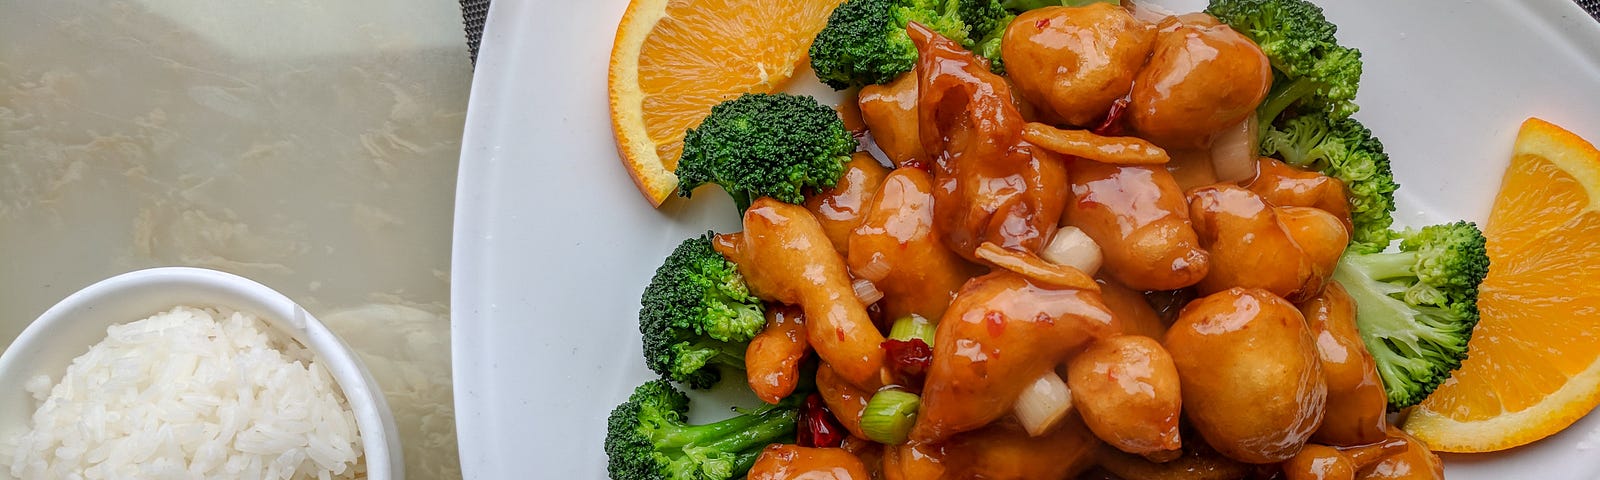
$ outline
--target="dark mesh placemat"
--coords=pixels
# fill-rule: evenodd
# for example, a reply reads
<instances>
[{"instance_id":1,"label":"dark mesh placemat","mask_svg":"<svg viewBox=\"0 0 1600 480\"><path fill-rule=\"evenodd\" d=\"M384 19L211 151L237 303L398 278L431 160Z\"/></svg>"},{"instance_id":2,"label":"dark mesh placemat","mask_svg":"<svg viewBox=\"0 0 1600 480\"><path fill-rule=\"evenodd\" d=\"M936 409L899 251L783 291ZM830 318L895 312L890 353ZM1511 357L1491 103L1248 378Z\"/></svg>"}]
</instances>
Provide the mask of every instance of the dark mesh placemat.
<instances>
[{"instance_id":1,"label":"dark mesh placemat","mask_svg":"<svg viewBox=\"0 0 1600 480\"><path fill-rule=\"evenodd\" d=\"M482 33L487 17L490 4L490 0L460 0L465 31L471 59L475 63L479 48Z\"/></svg>"},{"instance_id":2,"label":"dark mesh placemat","mask_svg":"<svg viewBox=\"0 0 1600 480\"><path fill-rule=\"evenodd\" d=\"M491 0L460 0L463 16L464 27L471 57L474 63L478 52L482 31L485 23ZM1600 0L1575 0L1580 6L1600 21Z\"/></svg>"}]
</instances>

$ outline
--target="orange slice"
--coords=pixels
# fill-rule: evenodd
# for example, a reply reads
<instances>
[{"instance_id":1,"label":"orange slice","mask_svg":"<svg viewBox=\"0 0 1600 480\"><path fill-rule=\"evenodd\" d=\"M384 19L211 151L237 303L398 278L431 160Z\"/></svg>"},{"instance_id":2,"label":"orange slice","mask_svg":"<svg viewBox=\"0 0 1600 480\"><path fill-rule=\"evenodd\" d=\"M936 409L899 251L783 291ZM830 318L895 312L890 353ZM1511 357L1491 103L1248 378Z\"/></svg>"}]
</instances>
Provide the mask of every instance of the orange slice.
<instances>
[{"instance_id":1,"label":"orange slice","mask_svg":"<svg viewBox=\"0 0 1600 480\"><path fill-rule=\"evenodd\" d=\"M640 190L652 204L659 206L677 186L675 171L685 130L698 124L714 104L746 92L773 92L782 88L806 54L815 35L825 26L828 16L842 0L632 0L618 27L609 66L609 86L611 118L621 158Z\"/></svg>"},{"instance_id":2,"label":"orange slice","mask_svg":"<svg viewBox=\"0 0 1600 480\"><path fill-rule=\"evenodd\" d=\"M1514 154L1485 230L1491 266L1488 275L1480 287L1480 321L1469 344L1469 357L1454 375L1410 414L1403 427L1437 451L1478 452L1501 450L1531 443L1568 427L1600 404L1600 289L1600 176L1600 150L1576 135L1537 118L1525 121L1515 143Z\"/></svg>"}]
</instances>

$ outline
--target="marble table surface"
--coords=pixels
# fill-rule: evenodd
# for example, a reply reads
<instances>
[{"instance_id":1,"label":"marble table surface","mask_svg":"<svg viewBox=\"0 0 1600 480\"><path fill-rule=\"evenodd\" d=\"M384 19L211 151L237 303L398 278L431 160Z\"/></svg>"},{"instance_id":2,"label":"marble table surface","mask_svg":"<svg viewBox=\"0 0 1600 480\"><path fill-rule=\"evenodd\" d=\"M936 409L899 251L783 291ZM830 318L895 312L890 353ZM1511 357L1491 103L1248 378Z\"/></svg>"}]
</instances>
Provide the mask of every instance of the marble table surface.
<instances>
[{"instance_id":1,"label":"marble table surface","mask_svg":"<svg viewBox=\"0 0 1600 480\"><path fill-rule=\"evenodd\" d=\"M459 478L451 394L448 314L450 245L455 175L472 69L456 3L404 0L214 2L207 0L60 0L33 2L0 0L0 349L37 315L70 292L110 275L150 266L189 265L228 271L261 281L298 300L357 349L382 385L402 431L410 479Z\"/></svg>"}]
</instances>

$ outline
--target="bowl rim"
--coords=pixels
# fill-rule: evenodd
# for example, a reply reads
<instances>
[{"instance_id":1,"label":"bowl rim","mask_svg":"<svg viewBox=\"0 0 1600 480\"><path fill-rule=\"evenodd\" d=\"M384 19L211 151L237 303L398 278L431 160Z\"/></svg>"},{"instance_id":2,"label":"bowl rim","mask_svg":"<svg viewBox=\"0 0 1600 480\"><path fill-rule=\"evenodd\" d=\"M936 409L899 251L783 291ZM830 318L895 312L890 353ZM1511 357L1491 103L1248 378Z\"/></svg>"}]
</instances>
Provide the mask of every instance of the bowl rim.
<instances>
[{"instance_id":1,"label":"bowl rim","mask_svg":"<svg viewBox=\"0 0 1600 480\"><path fill-rule=\"evenodd\" d=\"M250 305L197 305L232 308L259 314L264 323L306 346L335 381L351 409L361 438L367 478L375 480L404 480L403 454L396 424L385 397L367 367L348 345L300 305L281 293L261 283L235 274L199 267L156 267L123 273L98 281L70 294L43 312L19 334L0 356L0 378L9 371L28 367L25 351L29 345L46 343L53 324L104 299L136 291L158 289L164 286L183 286L198 287L246 301ZM167 308L185 305L183 300L175 300ZM131 318L117 323L126 323L140 319Z\"/></svg>"}]
</instances>

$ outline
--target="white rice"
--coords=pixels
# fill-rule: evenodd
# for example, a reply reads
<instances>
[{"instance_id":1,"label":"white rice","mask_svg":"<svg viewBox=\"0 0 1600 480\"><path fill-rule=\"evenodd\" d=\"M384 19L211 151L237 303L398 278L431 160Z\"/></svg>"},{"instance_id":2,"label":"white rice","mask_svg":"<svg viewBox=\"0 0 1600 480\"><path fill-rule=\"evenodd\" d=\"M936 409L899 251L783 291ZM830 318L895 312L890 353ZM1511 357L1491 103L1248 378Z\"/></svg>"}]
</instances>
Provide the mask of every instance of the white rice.
<instances>
[{"instance_id":1,"label":"white rice","mask_svg":"<svg viewBox=\"0 0 1600 480\"><path fill-rule=\"evenodd\" d=\"M311 351L274 331L252 315L225 310L181 307L149 318L107 328L107 338L75 359L59 383L40 375L26 386L40 403L27 433L0 441L0 464L21 479L234 479L363 478L362 449L353 414L326 369L316 363Z\"/></svg>"}]
</instances>

